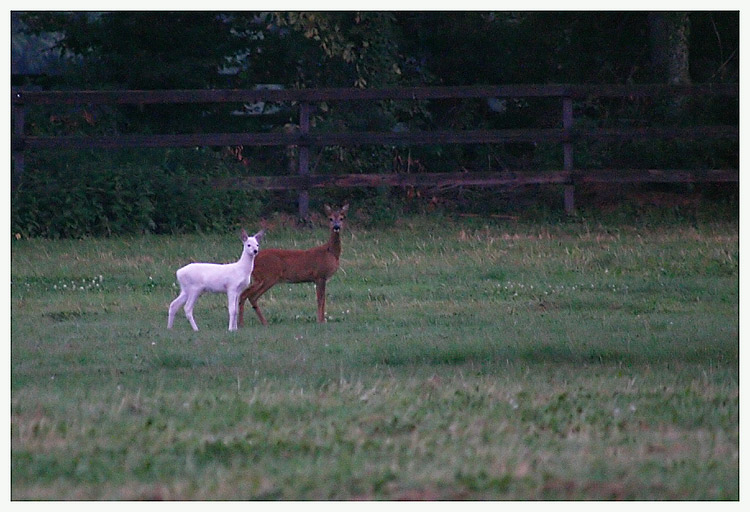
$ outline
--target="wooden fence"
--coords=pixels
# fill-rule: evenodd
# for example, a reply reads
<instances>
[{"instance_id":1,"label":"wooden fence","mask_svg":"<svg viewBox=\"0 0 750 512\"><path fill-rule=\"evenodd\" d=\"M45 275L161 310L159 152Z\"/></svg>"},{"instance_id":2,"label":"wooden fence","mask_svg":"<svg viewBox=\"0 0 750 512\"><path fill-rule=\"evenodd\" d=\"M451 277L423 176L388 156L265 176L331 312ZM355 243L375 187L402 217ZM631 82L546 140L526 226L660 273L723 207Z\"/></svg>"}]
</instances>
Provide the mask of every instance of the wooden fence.
<instances>
[{"instance_id":1,"label":"wooden fence","mask_svg":"<svg viewBox=\"0 0 750 512\"><path fill-rule=\"evenodd\" d=\"M315 187L431 186L457 185L490 187L502 185L559 184L563 187L565 211L574 211L574 191L576 183L611 182L739 182L739 169L688 170L684 169L575 169L572 144L581 141L660 139L696 139L739 138L739 125L676 127L581 129L574 128L573 100L595 97L614 98L674 97L708 95L739 98L739 85L712 85L689 86L635 85L530 85L364 89L106 91L88 91L12 92L13 125L12 150L15 176L24 172L24 152L45 149L224 146L298 146L297 174L285 176L259 176L239 177L219 182L215 186L248 189L299 190L299 215L306 219L308 212L308 190ZM261 102L286 102L298 105L300 122L294 131L267 133L226 133L84 136L30 136L25 134L25 113L28 106L41 105L232 103ZM449 131L317 133L310 130L310 116L316 103L343 101L467 99L486 98L528 98L532 97L559 98L561 102L561 122L559 128ZM559 170L404 174L400 173L327 175L310 174L310 151L311 147L363 145L492 144L509 142L555 142L561 145L564 166Z\"/></svg>"}]
</instances>

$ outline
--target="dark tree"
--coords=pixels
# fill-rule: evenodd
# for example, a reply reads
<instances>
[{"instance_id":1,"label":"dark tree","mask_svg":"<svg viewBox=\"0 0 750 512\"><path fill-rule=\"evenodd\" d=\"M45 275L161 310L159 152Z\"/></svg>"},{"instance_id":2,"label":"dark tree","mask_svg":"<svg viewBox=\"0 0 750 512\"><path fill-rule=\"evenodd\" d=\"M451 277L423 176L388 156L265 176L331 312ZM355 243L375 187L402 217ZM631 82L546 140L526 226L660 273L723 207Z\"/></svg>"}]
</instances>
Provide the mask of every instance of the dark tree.
<instances>
[{"instance_id":1,"label":"dark tree","mask_svg":"<svg viewBox=\"0 0 750 512\"><path fill-rule=\"evenodd\" d=\"M651 50L651 65L655 82L679 85L685 85L691 83L689 62L690 52L690 20L687 12L654 12L648 14L649 31Z\"/></svg>"}]
</instances>

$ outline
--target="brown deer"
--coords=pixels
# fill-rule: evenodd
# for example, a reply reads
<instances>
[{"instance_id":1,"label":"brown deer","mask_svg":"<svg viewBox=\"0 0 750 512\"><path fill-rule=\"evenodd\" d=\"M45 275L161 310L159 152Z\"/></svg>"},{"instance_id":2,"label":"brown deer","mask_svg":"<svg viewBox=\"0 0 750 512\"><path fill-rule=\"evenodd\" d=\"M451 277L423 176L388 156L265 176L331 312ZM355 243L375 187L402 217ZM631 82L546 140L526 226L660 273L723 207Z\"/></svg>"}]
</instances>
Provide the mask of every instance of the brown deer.
<instances>
[{"instance_id":1,"label":"brown deer","mask_svg":"<svg viewBox=\"0 0 750 512\"><path fill-rule=\"evenodd\" d=\"M316 287L317 305L317 321L321 323L325 322L325 293L326 283L338 270L341 251L340 233L349 205L345 205L336 211L325 205L325 212L329 219L330 227L330 238L326 244L305 250L265 249L258 253L252 275L252 285L241 294L239 302L238 325L243 327L245 299L249 300L261 323L267 326L267 321L258 306L258 300L262 295L279 282L290 283L314 282Z\"/></svg>"}]
</instances>

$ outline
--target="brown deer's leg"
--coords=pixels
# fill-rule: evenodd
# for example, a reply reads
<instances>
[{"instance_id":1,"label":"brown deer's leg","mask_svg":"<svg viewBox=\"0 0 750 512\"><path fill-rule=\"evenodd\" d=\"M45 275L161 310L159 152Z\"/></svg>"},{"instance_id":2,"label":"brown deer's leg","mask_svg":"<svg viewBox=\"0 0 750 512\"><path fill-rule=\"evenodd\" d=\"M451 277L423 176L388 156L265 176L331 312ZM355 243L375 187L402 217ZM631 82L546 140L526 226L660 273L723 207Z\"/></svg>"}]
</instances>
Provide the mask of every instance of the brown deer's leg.
<instances>
[{"instance_id":1,"label":"brown deer's leg","mask_svg":"<svg viewBox=\"0 0 750 512\"><path fill-rule=\"evenodd\" d=\"M325 302L326 298L325 296L326 280L317 280L316 283L317 309L317 319L319 323L326 322L325 315Z\"/></svg>"},{"instance_id":2,"label":"brown deer's leg","mask_svg":"<svg viewBox=\"0 0 750 512\"><path fill-rule=\"evenodd\" d=\"M257 299L255 302L251 301L251 304L257 315L262 325L267 326L268 324L267 320L266 320L257 304Z\"/></svg>"},{"instance_id":3,"label":"brown deer's leg","mask_svg":"<svg viewBox=\"0 0 750 512\"><path fill-rule=\"evenodd\" d=\"M249 299L254 290L258 287L259 283L253 282L250 287L245 290L241 293L239 298L238 319L238 327L244 327L244 317L245 301Z\"/></svg>"},{"instance_id":4,"label":"brown deer's leg","mask_svg":"<svg viewBox=\"0 0 750 512\"><path fill-rule=\"evenodd\" d=\"M257 304L259 298L278 282L274 280L267 280L265 281L253 283L241 296L240 300L242 305L240 308L240 315L238 318L238 325L243 325L239 323L242 319L242 313L244 309L244 301L245 299L249 300L259 319L262 325L268 325L268 323Z\"/></svg>"},{"instance_id":5,"label":"brown deer's leg","mask_svg":"<svg viewBox=\"0 0 750 512\"><path fill-rule=\"evenodd\" d=\"M242 292L239 298L238 319L238 327L240 328L244 326L244 317L245 301L248 300L253 290L257 287L257 283L253 283L249 288Z\"/></svg>"}]
</instances>

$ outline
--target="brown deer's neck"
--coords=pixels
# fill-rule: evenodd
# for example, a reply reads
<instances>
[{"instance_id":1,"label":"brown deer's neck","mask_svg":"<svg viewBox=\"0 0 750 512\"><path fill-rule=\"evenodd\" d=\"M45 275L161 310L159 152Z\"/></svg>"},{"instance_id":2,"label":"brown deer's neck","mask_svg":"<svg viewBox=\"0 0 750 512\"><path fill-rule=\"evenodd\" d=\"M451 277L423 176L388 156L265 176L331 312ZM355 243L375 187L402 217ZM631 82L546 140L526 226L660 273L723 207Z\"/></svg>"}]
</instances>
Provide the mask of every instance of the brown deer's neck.
<instances>
[{"instance_id":1,"label":"brown deer's neck","mask_svg":"<svg viewBox=\"0 0 750 512\"><path fill-rule=\"evenodd\" d=\"M328 252L330 252L334 255L336 259L339 259L341 252L341 246L340 233L335 231L331 230L331 234L328 243Z\"/></svg>"}]
</instances>

